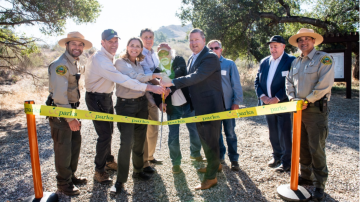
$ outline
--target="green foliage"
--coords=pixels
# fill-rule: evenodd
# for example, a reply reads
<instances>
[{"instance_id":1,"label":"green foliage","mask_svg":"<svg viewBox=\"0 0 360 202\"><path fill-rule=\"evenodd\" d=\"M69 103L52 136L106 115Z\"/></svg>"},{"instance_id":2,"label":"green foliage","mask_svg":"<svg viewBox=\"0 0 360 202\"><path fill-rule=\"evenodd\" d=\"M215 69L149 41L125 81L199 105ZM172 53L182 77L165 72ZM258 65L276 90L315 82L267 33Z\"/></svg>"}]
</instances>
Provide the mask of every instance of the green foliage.
<instances>
[{"instance_id":1,"label":"green foliage","mask_svg":"<svg viewBox=\"0 0 360 202\"><path fill-rule=\"evenodd\" d=\"M358 2L351 0L317 0L315 1L307 0L303 2L299 0L279 0L277 1L269 0L183 0L181 10L177 15L182 21L183 25L189 22L205 31L206 40L217 39L223 42L225 56L234 59L241 57L246 57L252 61L252 55L258 61L265 57L269 52L266 42L274 35L280 35L287 39L302 27L311 28L321 34L328 32L351 32L357 30L359 23L359 9ZM311 12L302 10L300 5L309 5L313 4ZM286 45L286 52L294 52L296 49L290 45Z\"/></svg>"},{"instance_id":2,"label":"green foliage","mask_svg":"<svg viewBox=\"0 0 360 202\"><path fill-rule=\"evenodd\" d=\"M6 68L14 70L18 69L20 64L24 62L30 55L40 52L36 43L39 39L30 38L23 35L16 34L13 30L18 26L23 25L29 25L27 26L37 25L42 33L49 35L57 35L64 34L65 24L67 19L72 19L78 24L82 23L95 22L95 19L100 15L101 7L97 0L64 0L60 1L56 0L5 0L5 2L0 8L0 68Z\"/></svg>"}]
</instances>

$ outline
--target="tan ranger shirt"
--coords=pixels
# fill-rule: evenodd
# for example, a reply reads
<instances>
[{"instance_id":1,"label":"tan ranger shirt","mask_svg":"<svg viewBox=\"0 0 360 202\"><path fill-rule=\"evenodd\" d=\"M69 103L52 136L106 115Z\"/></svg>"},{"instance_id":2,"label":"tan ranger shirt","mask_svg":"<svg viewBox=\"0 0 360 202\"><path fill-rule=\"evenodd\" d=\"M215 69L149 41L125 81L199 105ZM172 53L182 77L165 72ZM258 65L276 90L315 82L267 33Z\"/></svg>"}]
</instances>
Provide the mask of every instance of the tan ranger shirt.
<instances>
[{"instance_id":1,"label":"tan ranger shirt","mask_svg":"<svg viewBox=\"0 0 360 202\"><path fill-rule=\"evenodd\" d=\"M331 94L331 89L334 82L334 68L335 64L331 56L324 52L318 51L314 48L307 56L303 57L300 56L293 61L291 67L290 71L286 78L286 92L289 100L294 98L307 99L311 104L319 100L326 95L329 101Z\"/></svg>"},{"instance_id":2,"label":"tan ranger shirt","mask_svg":"<svg viewBox=\"0 0 360 202\"><path fill-rule=\"evenodd\" d=\"M145 74L143 69L139 62L136 61L136 65L128 59L123 59L121 58L116 60L115 65L116 69L125 75L129 76L130 78L135 79L143 83L147 82L151 80L152 80L152 73L146 74ZM145 92L143 91L138 91L130 89L118 84L116 84L116 96L119 97L129 99L134 98L138 98L142 96L144 96Z\"/></svg>"},{"instance_id":3,"label":"tan ranger shirt","mask_svg":"<svg viewBox=\"0 0 360 202\"><path fill-rule=\"evenodd\" d=\"M56 59L51 63L48 70L49 78L49 91L52 95L52 99L54 100L54 104L59 107L71 108L70 103L74 103L78 102L80 98L77 80L76 79L76 73L83 73L85 69L81 69L78 61L76 60L66 51L66 52ZM66 121L70 122L74 118L66 118Z\"/></svg>"},{"instance_id":4,"label":"tan ranger shirt","mask_svg":"<svg viewBox=\"0 0 360 202\"><path fill-rule=\"evenodd\" d=\"M127 88L139 91L145 92L147 85L140 82L136 80L130 78L130 77L123 74L116 69L114 65L114 56L109 53L102 47L100 51L98 51L88 59L86 66L85 77L85 87L87 92L106 93L111 93L113 90L115 85L113 84L115 83L119 84Z\"/></svg>"}]
</instances>

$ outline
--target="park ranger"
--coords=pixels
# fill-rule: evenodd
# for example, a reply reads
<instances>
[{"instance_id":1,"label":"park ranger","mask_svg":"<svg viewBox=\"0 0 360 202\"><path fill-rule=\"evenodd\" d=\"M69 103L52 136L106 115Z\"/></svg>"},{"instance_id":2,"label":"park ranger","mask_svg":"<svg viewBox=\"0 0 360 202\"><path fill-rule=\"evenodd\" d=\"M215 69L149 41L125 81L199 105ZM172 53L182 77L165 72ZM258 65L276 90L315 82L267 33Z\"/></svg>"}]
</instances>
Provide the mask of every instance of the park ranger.
<instances>
[{"instance_id":1,"label":"park ranger","mask_svg":"<svg viewBox=\"0 0 360 202\"><path fill-rule=\"evenodd\" d=\"M311 199L320 201L324 196L324 190L328 175L328 170L326 161L325 146L325 142L328 135L328 116L329 114L328 101L330 101L331 89L334 82L334 62L332 57L328 54L324 52L315 50L314 46L321 44L323 40L322 36L316 33L311 29L301 28L298 33L289 38L289 43L294 46L299 48L301 55L295 59L292 63L290 71L286 79L286 90L289 100L296 100L301 99L306 102L303 106L301 134L300 159L300 167L301 173L299 177L299 185L315 185L316 188Z\"/></svg>"},{"instance_id":2,"label":"park ranger","mask_svg":"<svg viewBox=\"0 0 360 202\"><path fill-rule=\"evenodd\" d=\"M69 32L67 38L61 39L58 43L60 46L66 48L65 52L51 63L48 70L49 78L49 92L50 94L46 103L47 105L68 108L76 109L79 105L80 94L78 85L78 81L83 70L80 68L79 57L83 51L92 47L92 43L84 39L84 36L78 32ZM77 195L81 193L75 185L78 184L82 184L87 182L86 178L76 177L74 174L77 169L81 143L80 124L79 120L72 118L64 118L50 117L49 121L51 129L51 135L54 142L55 163L57 183L58 190L67 195Z\"/></svg>"}]
</instances>

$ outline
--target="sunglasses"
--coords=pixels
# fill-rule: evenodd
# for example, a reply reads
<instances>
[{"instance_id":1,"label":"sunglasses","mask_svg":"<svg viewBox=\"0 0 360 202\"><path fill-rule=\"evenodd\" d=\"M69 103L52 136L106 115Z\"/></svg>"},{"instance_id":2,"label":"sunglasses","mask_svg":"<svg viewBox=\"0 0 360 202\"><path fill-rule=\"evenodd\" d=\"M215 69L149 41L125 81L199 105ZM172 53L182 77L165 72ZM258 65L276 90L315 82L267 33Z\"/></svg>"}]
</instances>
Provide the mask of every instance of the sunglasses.
<instances>
[{"instance_id":1,"label":"sunglasses","mask_svg":"<svg viewBox=\"0 0 360 202\"><path fill-rule=\"evenodd\" d=\"M221 48L220 47L210 47L211 50L215 50L213 49L217 50Z\"/></svg>"}]
</instances>

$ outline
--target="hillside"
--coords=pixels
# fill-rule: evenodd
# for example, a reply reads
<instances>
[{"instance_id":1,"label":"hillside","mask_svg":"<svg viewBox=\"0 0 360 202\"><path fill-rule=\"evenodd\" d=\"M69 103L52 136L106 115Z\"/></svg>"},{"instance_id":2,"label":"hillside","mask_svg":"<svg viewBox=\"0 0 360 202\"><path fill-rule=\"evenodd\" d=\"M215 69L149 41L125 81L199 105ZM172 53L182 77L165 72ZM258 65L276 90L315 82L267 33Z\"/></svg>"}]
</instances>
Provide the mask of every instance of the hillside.
<instances>
[{"instance_id":1,"label":"hillside","mask_svg":"<svg viewBox=\"0 0 360 202\"><path fill-rule=\"evenodd\" d=\"M157 33L161 32L169 39L173 39L171 38L178 40L184 40L186 37L186 33L192 29L193 28L191 24L190 24L183 27L180 25L175 25L163 26L161 27L157 30L154 32Z\"/></svg>"}]
</instances>

